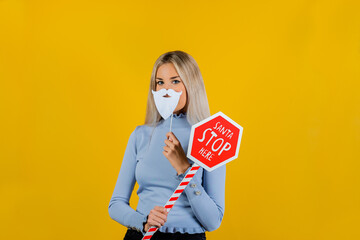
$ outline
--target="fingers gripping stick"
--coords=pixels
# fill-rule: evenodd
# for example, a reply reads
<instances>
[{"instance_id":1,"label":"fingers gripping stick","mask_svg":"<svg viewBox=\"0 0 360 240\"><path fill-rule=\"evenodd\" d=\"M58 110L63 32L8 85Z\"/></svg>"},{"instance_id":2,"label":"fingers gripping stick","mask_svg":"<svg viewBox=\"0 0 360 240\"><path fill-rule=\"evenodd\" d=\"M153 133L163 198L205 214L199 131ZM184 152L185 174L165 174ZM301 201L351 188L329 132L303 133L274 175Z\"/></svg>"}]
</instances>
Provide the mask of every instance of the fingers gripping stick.
<instances>
[{"instance_id":1,"label":"fingers gripping stick","mask_svg":"<svg viewBox=\"0 0 360 240\"><path fill-rule=\"evenodd\" d=\"M166 211L169 212L174 205L177 200L186 187L193 177L200 167L200 166L195 163L194 162L190 169L188 172L175 190L165 205ZM153 235L158 229L157 227L153 226L151 227L150 227L142 239L142 240L146 240L151 239L151 238Z\"/></svg>"}]
</instances>

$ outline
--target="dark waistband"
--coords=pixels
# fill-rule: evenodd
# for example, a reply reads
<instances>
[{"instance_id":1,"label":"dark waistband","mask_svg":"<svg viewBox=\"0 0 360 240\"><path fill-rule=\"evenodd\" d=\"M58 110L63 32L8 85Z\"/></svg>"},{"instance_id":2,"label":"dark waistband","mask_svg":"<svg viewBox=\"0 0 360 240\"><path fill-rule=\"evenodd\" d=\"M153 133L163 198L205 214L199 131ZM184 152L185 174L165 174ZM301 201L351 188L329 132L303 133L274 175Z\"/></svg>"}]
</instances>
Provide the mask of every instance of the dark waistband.
<instances>
[{"instance_id":1,"label":"dark waistband","mask_svg":"<svg viewBox=\"0 0 360 240\"><path fill-rule=\"evenodd\" d=\"M201 233L179 233L181 232L169 233L167 232L165 233L158 230L156 233L157 233L157 235L170 236L181 235L182 237L182 235L199 236L205 236L205 232ZM129 227L127 231L130 232L142 234L140 231L130 228Z\"/></svg>"}]
</instances>

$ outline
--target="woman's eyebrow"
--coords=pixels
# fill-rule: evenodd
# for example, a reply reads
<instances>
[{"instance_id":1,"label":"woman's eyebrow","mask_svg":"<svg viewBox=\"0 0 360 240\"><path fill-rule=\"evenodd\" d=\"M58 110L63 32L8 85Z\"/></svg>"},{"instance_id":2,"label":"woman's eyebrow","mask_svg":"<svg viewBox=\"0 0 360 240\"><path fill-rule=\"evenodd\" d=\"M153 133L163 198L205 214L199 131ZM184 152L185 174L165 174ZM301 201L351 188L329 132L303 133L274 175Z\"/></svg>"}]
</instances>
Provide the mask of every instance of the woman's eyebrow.
<instances>
[{"instance_id":1,"label":"woman's eyebrow","mask_svg":"<svg viewBox=\"0 0 360 240\"><path fill-rule=\"evenodd\" d=\"M174 76L169 79L174 79L180 76ZM163 79L158 77L155 79L163 80Z\"/></svg>"}]
</instances>

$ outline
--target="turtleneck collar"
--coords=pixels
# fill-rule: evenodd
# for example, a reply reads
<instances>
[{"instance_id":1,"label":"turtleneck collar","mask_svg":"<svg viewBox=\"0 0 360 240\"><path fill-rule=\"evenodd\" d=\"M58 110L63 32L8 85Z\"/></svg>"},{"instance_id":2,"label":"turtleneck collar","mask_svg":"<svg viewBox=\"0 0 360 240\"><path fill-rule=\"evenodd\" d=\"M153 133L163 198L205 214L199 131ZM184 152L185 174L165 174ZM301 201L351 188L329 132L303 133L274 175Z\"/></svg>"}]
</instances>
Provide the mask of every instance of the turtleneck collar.
<instances>
[{"instance_id":1,"label":"turtleneck collar","mask_svg":"<svg viewBox=\"0 0 360 240\"><path fill-rule=\"evenodd\" d=\"M176 114L174 112L172 122L172 128L176 128L187 127L192 126L188 123L187 119L187 115L188 114L180 112L182 113ZM171 116L166 119L167 120L161 119L159 122L159 126L163 128L170 128L171 118Z\"/></svg>"},{"instance_id":2,"label":"turtleneck collar","mask_svg":"<svg viewBox=\"0 0 360 240\"><path fill-rule=\"evenodd\" d=\"M186 117L186 113L182 113L182 112L178 114L173 114L173 118L179 118ZM171 116L170 115L170 117L171 117Z\"/></svg>"}]
</instances>

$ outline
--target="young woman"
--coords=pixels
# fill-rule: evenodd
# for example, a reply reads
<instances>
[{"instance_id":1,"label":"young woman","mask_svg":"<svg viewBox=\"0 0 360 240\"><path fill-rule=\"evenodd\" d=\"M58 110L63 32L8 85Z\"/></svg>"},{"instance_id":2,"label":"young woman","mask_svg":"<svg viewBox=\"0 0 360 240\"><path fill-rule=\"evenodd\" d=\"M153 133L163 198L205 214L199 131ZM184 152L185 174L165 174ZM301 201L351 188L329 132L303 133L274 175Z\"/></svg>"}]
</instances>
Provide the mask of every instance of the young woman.
<instances>
[{"instance_id":1,"label":"young woman","mask_svg":"<svg viewBox=\"0 0 360 240\"><path fill-rule=\"evenodd\" d=\"M218 228L222 222L225 206L225 175L226 169L224 165L210 172L200 168L178 199L169 213L163 207L167 201L191 167L194 162L186 157L190 133L192 125L210 116L209 106L202 77L198 66L193 57L182 51L173 51L162 54L156 61L153 68L148 95L145 124L137 126L130 135L114 191L110 201L108 209L111 218L128 228L124 240L141 239L152 225L160 228L151 239L185 239L189 240L206 239L204 231L212 231ZM173 114L172 118L163 119L157 110L152 91L158 91L162 89L170 89L182 93ZM136 181L139 186L137 193L139 200L136 211L129 206L129 200ZM168 131L172 122L172 132Z\"/></svg>"}]
</instances>

